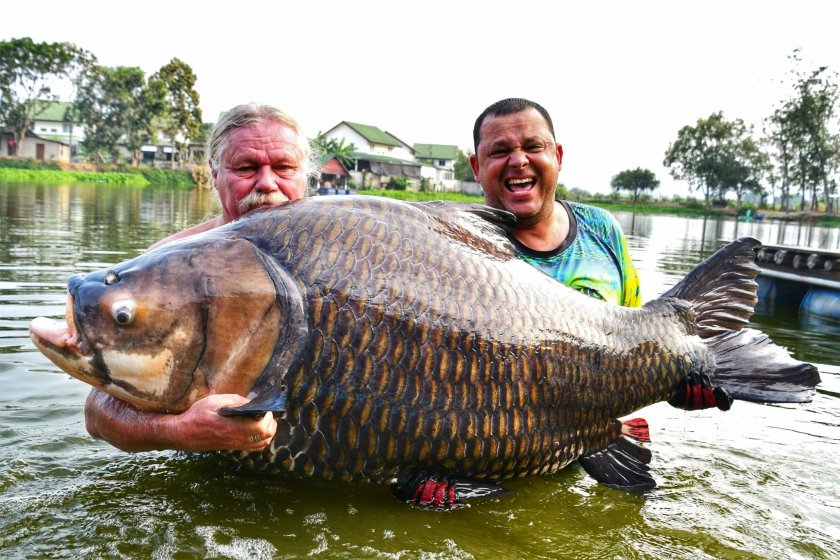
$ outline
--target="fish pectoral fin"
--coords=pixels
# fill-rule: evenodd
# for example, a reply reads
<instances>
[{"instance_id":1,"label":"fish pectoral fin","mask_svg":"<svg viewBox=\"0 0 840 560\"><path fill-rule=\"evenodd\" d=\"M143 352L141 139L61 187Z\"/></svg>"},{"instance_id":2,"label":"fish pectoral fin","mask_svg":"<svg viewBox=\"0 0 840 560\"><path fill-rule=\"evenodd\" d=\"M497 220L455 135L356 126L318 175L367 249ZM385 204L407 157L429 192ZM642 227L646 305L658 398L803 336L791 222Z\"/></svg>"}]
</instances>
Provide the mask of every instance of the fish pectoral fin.
<instances>
[{"instance_id":1,"label":"fish pectoral fin","mask_svg":"<svg viewBox=\"0 0 840 560\"><path fill-rule=\"evenodd\" d=\"M444 510L455 509L463 506L465 500L486 498L507 493L503 488L492 484L474 481L453 479L447 476L434 474L423 471L402 474L390 487L395 496L402 501L423 508Z\"/></svg>"},{"instance_id":2,"label":"fish pectoral fin","mask_svg":"<svg viewBox=\"0 0 840 560\"><path fill-rule=\"evenodd\" d=\"M630 492L639 492L657 487L656 482L650 474L648 464L652 458L649 450L634 443L621 436L605 449L584 457L577 459L588 474L600 483L612 488Z\"/></svg>"},{"instance_id":3,"label":"fish pectoral fin","mask_svg":"<svg viewBox=\"0 0 840 560\"><path fill-rule=\"evenodd\" d=\"M682 379L668 403L677 408L687 410L701 410L715 407L723 411L729 410L734 400L723 387L714 386L707 374L691 374L687 377Z\"/></svg>"},{"instance_id":4,"label":"fish pectoral fin","mask_svg":"<svg viewBox=\"0 0 840 560\"><path fill-rule=\"evenodd\" d=\"M260 395L243 405L232 407L223 407L218 410L218 414L229 417L234 416L252 416L256 418L260 418L267 412L271 412L276 416L285 414L286 410L286 396L285 387L281 390L276 392L272 391L264 395Z\"/></svg>"}]
</instances>

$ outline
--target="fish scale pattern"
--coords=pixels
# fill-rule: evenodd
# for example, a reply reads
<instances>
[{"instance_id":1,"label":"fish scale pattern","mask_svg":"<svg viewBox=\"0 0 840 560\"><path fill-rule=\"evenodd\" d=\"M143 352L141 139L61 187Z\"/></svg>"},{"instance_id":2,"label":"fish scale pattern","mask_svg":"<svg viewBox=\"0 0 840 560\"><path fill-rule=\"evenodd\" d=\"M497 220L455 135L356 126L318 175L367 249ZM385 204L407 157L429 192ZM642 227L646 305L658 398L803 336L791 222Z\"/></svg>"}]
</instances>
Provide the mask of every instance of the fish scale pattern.
<instances>
[{"instance_id":1,"label":"fish scale pattern","mask_svg":"<svg viewBox=\"0 0 840 560\"><path fill-rule=\"evenodd\" d=\"M293 369L283 373L287 411L273 443L264 453L239 456L253 467L327 479L389 481L402 472L424 470L477 479L497 479L553 472L584 454L603 449L621 433L617 417L670 397L687 367L711 367L705 346L685 332L690 328L680 307L650 310L613 307L573 292L518 259L504 236L469 214L445 215L439 208L381 202L369 197L344 197L339 201L317 204L291 204L285 212L267 212L240 231L296 279L307 306L309 337Z\"/></svg>"}]
</instances>

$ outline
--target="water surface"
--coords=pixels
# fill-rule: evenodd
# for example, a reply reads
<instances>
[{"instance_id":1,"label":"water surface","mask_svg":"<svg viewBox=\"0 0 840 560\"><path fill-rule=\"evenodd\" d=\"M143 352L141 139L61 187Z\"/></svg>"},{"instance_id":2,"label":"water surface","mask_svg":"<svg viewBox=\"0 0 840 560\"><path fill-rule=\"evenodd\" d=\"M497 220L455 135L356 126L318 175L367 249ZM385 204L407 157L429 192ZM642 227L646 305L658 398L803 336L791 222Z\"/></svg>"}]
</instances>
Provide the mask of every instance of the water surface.
<instances>
[{"instance_id":1,"label":"water surface","mask_svg":"<svg viewBox=\"0 0 840 560\"><path fill-rule=\"evenodd\" d=\"M738 401L729 412L686 413L659 403L640 412L652 427L653 473L660 487L644 495L629 495L597 485L576 465L555 475L504 482L510 494L449 513L425 512L398 503L384 486L259 477L242 472L218 455L165 452L126 454L86 435L82 411L89 387L61 372L33 348L26 331L34 316L63 317L66 277L136 256L148 245L209 215L214 209L207 192L84 185L40 187L0 184L0 554L5 558L302 558L316 555L333 558L840 558L840 443L840 327L800 320L793 309L757 315L752 322L803 359L819 362L823 381L812 405L762 406ZM640 273L645 300L663 292L726 239L749 234L763 241L839 249L838 229L771 223L736 224L732 221L618 214Z\"/></svg>"}]
</instances>

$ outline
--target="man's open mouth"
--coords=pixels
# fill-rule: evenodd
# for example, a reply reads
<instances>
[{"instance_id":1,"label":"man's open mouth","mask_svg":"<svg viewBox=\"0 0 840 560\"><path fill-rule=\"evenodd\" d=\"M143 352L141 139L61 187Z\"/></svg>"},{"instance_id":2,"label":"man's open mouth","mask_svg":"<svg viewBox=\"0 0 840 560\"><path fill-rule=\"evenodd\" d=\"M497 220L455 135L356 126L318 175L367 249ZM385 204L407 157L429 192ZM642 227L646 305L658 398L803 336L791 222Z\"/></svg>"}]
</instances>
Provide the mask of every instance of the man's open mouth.
<instances>
[{"instance_id":1,"label":"man's open mouth","mask_svg":"<svg viewBox=\"0 0 840 560\"><path fill-rule=\"evenodd\" d=\"M524 177L520 178L509 178L504 181L505 188L511 192L515 193L518 192L524 192L529 190L535 186L537 180L533 177Z\"/></svg>"}]
</instances>

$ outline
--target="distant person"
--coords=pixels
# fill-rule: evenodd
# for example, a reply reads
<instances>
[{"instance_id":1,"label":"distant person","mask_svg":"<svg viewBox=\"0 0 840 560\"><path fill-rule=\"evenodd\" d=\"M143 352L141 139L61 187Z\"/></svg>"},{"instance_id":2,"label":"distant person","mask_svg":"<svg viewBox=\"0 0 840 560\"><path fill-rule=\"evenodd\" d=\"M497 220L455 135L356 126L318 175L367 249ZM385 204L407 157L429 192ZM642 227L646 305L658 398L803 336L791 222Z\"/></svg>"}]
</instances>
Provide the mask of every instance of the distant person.
<instances>
[{"instance_id":1,"label":"distant person","mask_svg":"<svg viewBox=\"0 0 840 560\"><path fill-rule=\"evenodd\" d=\"M223 115L211 132L207 147L212 183L220 198L222 213L214 218L170 236L154 244L153 248L176 239L212 229L238 218L248 211L261 206L272 205L303 198L312 169L310 145L300 126L290 117L272 106L248 104L235 107ZM258 420L224 417L216 413L220 407L242 405L249 400L239 395L210 395L198 401L182 414L163 414L144 411L94 388L86 401L85 413L88 432L94 437L104 439L120 449L134 451L169 449L193 451L228 450L259 451L268 445L276 429L276 423L270 412Z\"/></svg>"},{"instance_id":2,"label":"distant person","mask_svg":"<svg viewBox=\"0 0 840 560\"><path fill-rule=\"evenodd\" d=\"M551 117L541 105L525 99L511 98L498 101L485 109L476 120L473 131L475 153L470 156L470 163L476 179L482 187L487 205L512 212L519 219L513 231L513 240L522 259L576 290L611 303L627 306L641 306L638 275L630 257L625 238L617 222L611 214L599 208L567 201L555 200L556 187L562 164L563 148L556 141Z\"/></svg>"}]
</instances>

